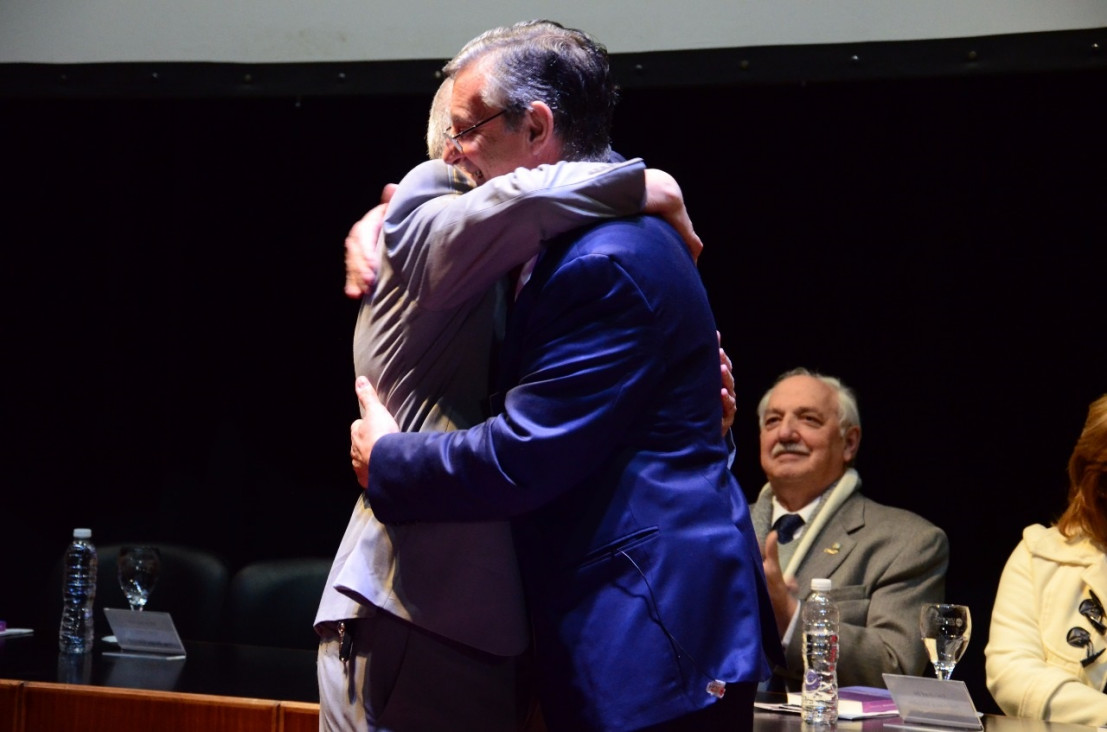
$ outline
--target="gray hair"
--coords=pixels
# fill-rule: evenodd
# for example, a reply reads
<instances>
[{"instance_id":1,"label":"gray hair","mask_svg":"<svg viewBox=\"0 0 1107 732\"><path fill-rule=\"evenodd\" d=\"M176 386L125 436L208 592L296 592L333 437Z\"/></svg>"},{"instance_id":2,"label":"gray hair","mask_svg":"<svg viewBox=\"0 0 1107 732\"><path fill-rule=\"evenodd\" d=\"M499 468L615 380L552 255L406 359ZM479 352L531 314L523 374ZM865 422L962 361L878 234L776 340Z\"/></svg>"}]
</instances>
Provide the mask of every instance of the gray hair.
<instances>
[{"instance_id":1,"label":"gray hair","mask_svg":"<svg viewBox=\"0 0 1107 732\"><path fill-rule=\"evenodd\" d=\"M427 150L429 159L442 159L446 142L445 137L451 126L450 107L453 82L453 78L445 78L439 87L433 99L428 118L427 135Z\"/></svg>"},{"instance_id":2,"label":"gray hair","mask_svg":"<svg viewBox=\"0 0 1107 732\"><path fill-rule=\"evenodd\" d=\"M482 95L486 105L506 110L506 122L515 129L534 100L544 102L553 112L555 132L563 143L563 159L581 161L604 161L610 157L610 130L618 93L611 77L607 49L582 31L568 28L550 20L534 20L489 30L470 41L444 68L444 73L451 78L478 60L489 58L488 73Z\"/></svg>"},{"instance_id":3,"label":"gray hair","mask_svg":"<svg viewBox=\"0 0 1107 732\"><path fill-rule=\"evenodd\" d=\"M833 390L837 397L839 426L840 433L844 437L851 426L860 428L861 422L856 397L851 389L843 384L838 378L817 373L802 367L798 367L781 374L763 396L759 403L757 410L759 425L763 425L769 402L773 391L783 380L796 376L808 376L818 380Z\"/></svg>"}]
</instances>

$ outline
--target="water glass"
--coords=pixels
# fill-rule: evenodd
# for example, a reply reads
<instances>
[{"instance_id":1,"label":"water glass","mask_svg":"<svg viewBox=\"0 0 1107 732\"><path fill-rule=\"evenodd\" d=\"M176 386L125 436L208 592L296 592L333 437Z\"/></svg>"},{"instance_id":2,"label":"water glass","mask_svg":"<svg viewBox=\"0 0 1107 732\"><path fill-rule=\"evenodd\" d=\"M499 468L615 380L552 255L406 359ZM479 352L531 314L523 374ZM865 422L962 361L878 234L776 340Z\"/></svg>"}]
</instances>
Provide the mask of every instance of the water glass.
<instances>
[{"instance_id":1,"label":"water glass","mask_svg":"<svg viewBox=\"0 0 1107 732\"><path fill-rule=\"evenodd\" d=\"M118 580L132 611L141 611L145 606L158 578L160 567L160 557L156 547L148 546L123 546L120 551L117 563L118 569Z\"/></svg>"},{"instance_id":2,"label":"water glass","mask_svg":"<svg viewBox=\"0 0 1107 732\"><path fill-rule=\"evenodd\" d=\"M954 668L963 655L971 637L971 615L968 606L951 604L926 604L920 610L920 628L921 636L935 670L938 679L948 681Z\"/></svg>"}]
</instances>

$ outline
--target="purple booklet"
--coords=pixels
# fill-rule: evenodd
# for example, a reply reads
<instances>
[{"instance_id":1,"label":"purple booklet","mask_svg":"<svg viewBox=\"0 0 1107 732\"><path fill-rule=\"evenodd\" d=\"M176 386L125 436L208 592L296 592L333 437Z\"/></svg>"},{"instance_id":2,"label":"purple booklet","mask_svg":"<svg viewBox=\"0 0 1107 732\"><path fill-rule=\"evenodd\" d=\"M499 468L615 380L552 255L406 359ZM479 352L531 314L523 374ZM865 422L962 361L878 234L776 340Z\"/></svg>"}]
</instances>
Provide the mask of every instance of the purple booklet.
<instances>
[{"instance_id":1,"label":"purple booklet","mask_svg":"<svg viewBox=\"0 0 1107 732\"><path fill-rule=\"evenodd\" d=\"M892 716L898 714L897 708L889 690L883 688L860 686L848 686L839 688L839 700L838 709L839 717L845 719L858 718L874 716ZM803 696L798 692L788 692L788 706L801 706Z\"/></svg>"}]
</instances>

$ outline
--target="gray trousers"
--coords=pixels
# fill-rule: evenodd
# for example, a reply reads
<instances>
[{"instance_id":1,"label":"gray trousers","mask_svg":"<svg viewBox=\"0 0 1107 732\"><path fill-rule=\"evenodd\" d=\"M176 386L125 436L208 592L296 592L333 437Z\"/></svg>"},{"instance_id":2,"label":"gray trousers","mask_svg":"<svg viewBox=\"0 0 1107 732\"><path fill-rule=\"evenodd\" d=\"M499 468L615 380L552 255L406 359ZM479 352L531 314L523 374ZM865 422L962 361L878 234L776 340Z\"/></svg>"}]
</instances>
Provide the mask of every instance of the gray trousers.
<instances>
[{"instance_id":1,"label":"gray trousers","mask_svg":"<svg viewBox=\"0 0 1107 732\"><path fill-rule=\"evenodd\" d=\"M346 632L353 635L348 661L340 661L340 641L336 624L328 624L321 632L317 666L320 698L320 731L439 732L510 732L533 727L534 702L521 657L497 657L446 640L379 610L369 617L345 621Z\"/></svg>"}]
</instances>

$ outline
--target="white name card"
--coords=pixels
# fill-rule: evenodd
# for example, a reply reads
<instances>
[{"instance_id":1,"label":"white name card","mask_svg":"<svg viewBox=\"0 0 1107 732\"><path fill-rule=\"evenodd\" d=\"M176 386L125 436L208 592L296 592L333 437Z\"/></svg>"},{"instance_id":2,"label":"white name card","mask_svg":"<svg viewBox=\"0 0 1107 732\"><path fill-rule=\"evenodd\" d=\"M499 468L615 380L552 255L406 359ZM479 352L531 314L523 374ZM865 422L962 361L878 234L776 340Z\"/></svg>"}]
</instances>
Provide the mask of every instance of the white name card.
<instances>
[{"instance_id":1,"label":"white name card","mask_svg":"<svg viewBox=\"0 0 1107 732\"><path fill-rule=\"evenodd\" d=\"M169 613L153 611L134 611L127 609L104 608L104 612L122 651L133 653L153 654L170 658L185 658L185 650Z\"/></svg>"},{"instance_id":2,"label":"white name card","mask_svg":"<svg viewBox=\"0 0 1107 732\"><path fill-rule=\"evenodd\" d=\"M966 730L982 730L983 726L964 681L889 674L885 673L883 677L906 728L915 725L930 728L950 728ZM884 725L889 727L898 725Z\"/></svg>"}]
</instances>

